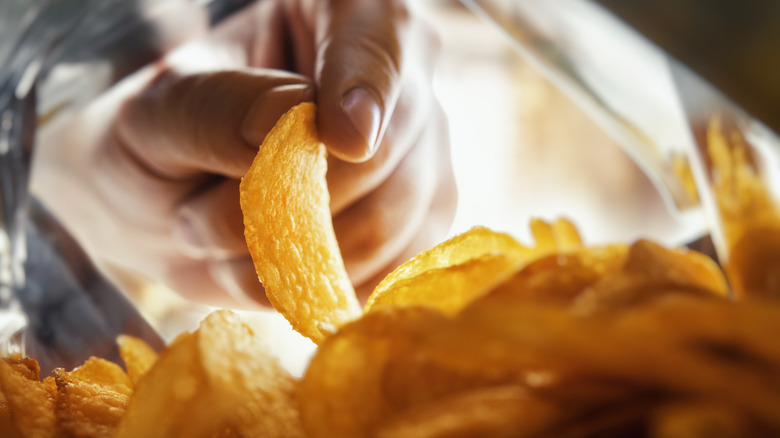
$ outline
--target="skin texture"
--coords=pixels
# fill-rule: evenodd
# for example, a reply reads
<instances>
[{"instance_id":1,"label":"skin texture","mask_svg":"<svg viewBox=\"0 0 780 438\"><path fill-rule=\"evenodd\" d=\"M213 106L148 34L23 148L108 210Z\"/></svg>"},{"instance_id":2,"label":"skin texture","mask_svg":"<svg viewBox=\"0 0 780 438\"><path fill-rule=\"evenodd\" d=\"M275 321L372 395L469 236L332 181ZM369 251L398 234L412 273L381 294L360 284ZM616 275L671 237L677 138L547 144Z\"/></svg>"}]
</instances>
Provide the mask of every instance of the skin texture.
<instances>
[{"instance_id":1,"label":"skin texture","mask_svg":"<svg viewBox=\"0 0 780 438\"><path fill-rule=\"evenodd\" d=\"M430 86L438 45L435 34L399 0L264 1L231 18L216 29L208 32L204 21L191 25L197 38L127 79L73 117L42 130L33 177L34 189L102 267L120 278L152 278L161 281L184 296L213 305L250 308L267 303L246 248L238 196L239 180L248 170L263 138L282 114L299 102L313 101L317 104L319 132L328 150L328 183L334 226L347 270L359 293L367 293L393 267L443 239L454 213L455 194L446 121Z\"/></svg>"}]
</instances>

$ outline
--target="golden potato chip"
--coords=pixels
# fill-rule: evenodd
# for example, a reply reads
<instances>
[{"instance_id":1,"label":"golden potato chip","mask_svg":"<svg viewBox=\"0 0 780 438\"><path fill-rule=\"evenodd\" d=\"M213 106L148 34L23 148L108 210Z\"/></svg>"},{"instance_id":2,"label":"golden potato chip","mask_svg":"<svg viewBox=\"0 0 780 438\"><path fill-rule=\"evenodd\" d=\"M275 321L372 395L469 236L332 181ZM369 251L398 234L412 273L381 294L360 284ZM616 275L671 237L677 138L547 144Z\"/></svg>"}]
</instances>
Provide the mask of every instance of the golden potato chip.
<instances>
[{"instance_id":1,"label":"golden potato chip","mask_svg":"<svg viewBox=\"0 0 780 438\"><path fill-rule=\"evenodd\" d=\"M15 370L28 379L38 381L40 380L40 367L37 361L29 357L12 357L3 358L3 360Z\"/></svg>"},{"instance_id":2,"label":"golden potato chip","mask_svg":"<svg viewBox=\"0 0 780 438\"><path fill-rule=\"evenodd\" d=\"M565 219L558 219L552 225L540 219L532 219L530 222L531 231L539 251L554 250L561 252L573 251L582 248L582 241L576 228L572 223Z\"/></svg>"},{"instance_id":3,"label":"golden potato chip","mask_svg":"<svg viewBox=\"0 0 780 438\"><path fill-rule=\"evenodd\" d=\"M744 414L734 407L721 402L700 400L689 400L669 403L656 410L652 415L651 431L654 438L675 438L679 437L702 438L736 438L752 436L768 436L753 428Z\"/></svg>"},{"instance_id":4,"label":"golden potato chip","mask_svg":"<svg viewBox=\"0 0 780 438\"><path fill-rule=\"evenodd\" d=\"M726 270L736 296L741 299L760 298L767 298L776 299L780 298L780 235L780 219L777 224L763 225L753 224L752 228L744 230L730 248Z\"/></svg>"},{"instance_id":5,"label":"golden potato chip","mask_svg":"<svg viewBox=\"0 0 780 438\"><path fill-rule=\"evenodd\" d=\"M60 427L68 434L78 437L112 437L124 413L132 387L132 383L128 375L119 365L101 358L91 357L82 365L69 372L62 369L54 369L53 376L57 388L56 413Z\"/></svg>"},{"instance_id":6,"label":"golden potato chip","mask_svg":"<svg viewBox=\"0 0 780 438\"><path fill-rule=\"evenodd\" d=\"M80 372L67 372L62 369L55 369L53 373L57 387L56 410L59 425L69 436L91 438L113 437L117 427L125 411L129 397L129 380L125 374L123 378L113 379L113 367L119 368L116 364L108 362L112 367L103 364L95 366L97 362L93 358L88 361L89 365L82 366ZM85 372L85 366L92 369Z\"/></svg>"},{"instance_id":7,"label":"golden potato chip","mask_svg":"<svg viewBox=\"0 0 780 438\"><path fill-rule=\"evenodd\" d=\"M301 417L308 436L313 437L368 437L379 423L397 410L393 402L398 402L398 397L393 397L383 384L385 373L385 364L393 358L404 358L412 351L408 341L413 338L403 333L421 331L425 327L443 322L445 318L440 312L429 308L401 307L397 308L381 308L342 328L320 346L299 386L298 399ZM420 383L416 381L407 384Z\"/></svg>"},{"instance_id":8,"label":"golden potato chip","mask_svg":"<svg viewBox=\"0 0 780 438\"><path fill-rule=\"evenodd\" d=\"M5 395L16 427L26 437L44 438L60 436L61 432L55 412L56 402L56 389L50 385L35 379L29 379L29 372L21 371L4 360L0 360L0 387Z\"/></svg>"},{"instance_id":9,"label":"golden potato chip","mask_svg":"<svg viewBox=\"0 0 780 438\"><path fill-rule=\"evenodd\" d=\"M665 293L683 293L725 297L729 292L728 285L722 272L713 260L698 252L680 249L676 250L668 249L647 240L640 240L630 246L624 263L618 272L603 278L580 296L574 306L581 312L612 311L625 307L639 304L647 300L654 299Z\"/></svg>"},{"instance_id":10,"label":"golden potato chip","mask_svg":"<svg viewBox=\"0 0 780 438\"><path fill-rule=\"evenodd\" d=\"M524 255L531 254L533 250L521 244L510 235L493 231L487 228L478 226L420 253L397 268L385 277L375 289L366 306L371 307L371 302L376 299L375 295L381 294L395 282L413 277L430 270L445 268L457 265L482 256L486 254L496 253Z\"/></svg>"},{"instance_id":11,"label":"golden potato chip","mask_svg":"<svg viewBox=\"0 0 780 438\"><path fill-rule=\"evenodd\" d=\"M132 383L128 375L119 365L101 358L94 357L90 357L85 363L70 372L65 372L61 370L54 374L55 379L67 376L71 376L76 379L110 389L122 394L129 395L132 391Z\"/></svg>"},{"instance_id":12,"label":"golden potato chip","mask_svg":"<svg viewBox=\"0 0 780 438\"><path fill-rule=\"evenodd\" d=\"M219 311L208 316L194 333L182 335L160 354L159 358L139 382L129 402L127 411L118 429L116 437L161 437L180 436L193 437L238 436L291 437L303 436L295 400L293 380L267 351L253 330L236 315L227 311Z\"/></svg>"},{"instance_id":13,"label":"golden potato chip","mask_svg":"<svg viewBox=\"0 0 780 438\"><path fill-rule=\"evenodd\" d=\"M489 253L454 266L431 269L409 278L399 280L381 293L373 295L366 309L368 311L385 306L430 305L448 314L454 314L476 297L492 289L516 271L521 261L509 255L497 253Z\"/></svg>"},{"instance_id":14,"label":"golden potato chip","mask_svg":"<svg viewBox=\"0 0 780 438\"><path fill-rule=\"evenodd\" d=\"M240 191L241 207L244 215L245 235L258 275L274 308L287 318L295 330L319 343L329 332L360 315L361 310L345 268L334 233L329 205L329 196L326 181L326 150L319 138L316 125L316 107L311 103L303 103L293 108L280 119L264 140L250 169L241 182Z\"/></svg>"},{"instance_id":15,"label":"golden potato chip","mask_svg":"<svg viewBox=\"0 0 780 438\"><path fill-rule=\"evenodd\" d=\"M209 437L219 426L219 412L211 409L203 398L208 397L203 388L204 376L198 360L195 335L187 333L178 337L164 350L155 364L139 382L129 400L126 412L117 430L116 437L157 437L180 436Z\"/></svg>"},{"instance_id":16,"label":"golden potato chip","mask_svg":"<svg viewBox=\"0 0 780 438\"><path fill-rule=\"evenodd\" d=\"M211 314L202 324L197 333L201 360L214 395L230 414L229 420L241 436L286 437L292 438L304 436L296 401L296 384L288 372L282 368L277 360L265 346L257 333L234 313L227 311L219 311Z\"/></svg>"},{"instance_id":17,"label":"golden potato chip","mask_svg":"<svg viewBox=\"0 0 780 438\"><path fill-rule=\"evenodd\" d=\"M619 270L625 262L628 250L625 245L614 245L612 246L577 250L569 253L560 253L545 256L531 262L524 266L507 280L499 284L488 293L492 295L514 295L533 302L555 304L565 306L569 306L575 298L589 287L607 275L613 274Z\"/></svg>"},{"instance_id":18,"label":"golden potato chip","mask_svg":"<svg viewBox=\"0 0 780 438\"><path fill-rule=\"evenodd\" d=\"M154 349L141 339L136 337L125 335L120 335L117 340L119 348L119 353L124 363L129 377L133 384L137 384L138 380L144 375L157 359L158 355Z\"/></svg>"},{"instance_id":19,"label":"golden potato chip","mask_svg":"<svg viewBox=\"0 0 780 438\"><path fill-rule=\"evenodd\" d=\"M435 283L450 281L455 284L455 279L441 278L446 276L448 269L482 258L483 262L473 262L471 266L457 270L466 271L470 270L483 271L478 279L469 278L473 286L480 282L487 286L494 280L489 271L498 273L514 266L515 262L533 257L536 250L524 246L508 234L495 232L483 227L475 227L417 255L397 268L383 279L368 298L365 308L369 311L376 306L391 304L396 305L405 305L420 304L437 305L441 300L465 303L478 292L469 290L466 284L452 295L447 294ZM455 309L460 305L445 303L441 301L441 307ZM505 257L488 257L493 254ZM455 274L464 279L465 275ZM418 293L417 286L423 291Z\"/></svg>"},{"instance_id":20,"label":"golden potato chip","mask_svg":"<svg viewBox=\"0 0 780 438\"><path fill-rule=\"evenodd\" d=\"M22 438L23 436L20 430L16 427L12 413L9 405L1 391L0 392L0 436L7 438Z\"/></svg>"},{"instance_id":21,"label":"golden potato chip","mask_svg":"<svg viewBox=\"0 0 780 438\"><path fill-rule=\"evenodd\" d=\"M506 233L499 233L483 227L475 227L436 246L419 254L399 267L383 279L370 296L365 307L366 312L381 306L428 305L436 307L449 314L454 314L471 300L504 281L525 264L535 259L557 251L571 251L581 248L582 243L574 226L566 220L558 220L553 225L537 219L531 222L531 230L536 242L535 247L526 247Z\"/></svg>"},{"instance_id":22,"label":"golden potato chip","mask_svg":"<svg viewBox=\"0 0 780 438\"><path fill-rule=\"evenodd\" d=\"M556 421L560 420L563 407L531 396L522 387L515 385L500 386L483 388L448 397L441 400L405 411L399 415L390 418L378 426L375 436L379 438L395 438L418 437L436 438L441 437L505 437L509 438L537 436Z\"/></svg>"},{"instance_id":23,"label":"golden potato chip","mask_svg":"<svg viewBox=\"0 0 780 438\"><path fill-rule=\"evenodd\" d=\"M550 369L564 373L576 370L584 374L609 376L614 379L651 388L655 391L667 390L676 394L683 393L705 397L731 400L770 424L780 424L780 395L765 383L775 368L761 365L769 363L780 364L780 347L758 335L778 330L780 321L769 316L780 309L776 305L768 308L768 303L740 305L724 300L703 299L699 296L668 295L651 303L616 314L581 317L558 307L533 306L515 297L497 297L486 295L469 305L446 331L434 331L420 343L433 342L436 348L429 347L429 354L443 355L441 359L459 363L461 367L508 367L518 369ZM475 327L479 328L479 335L474 335Z\"/></svg>"}]
</instances>

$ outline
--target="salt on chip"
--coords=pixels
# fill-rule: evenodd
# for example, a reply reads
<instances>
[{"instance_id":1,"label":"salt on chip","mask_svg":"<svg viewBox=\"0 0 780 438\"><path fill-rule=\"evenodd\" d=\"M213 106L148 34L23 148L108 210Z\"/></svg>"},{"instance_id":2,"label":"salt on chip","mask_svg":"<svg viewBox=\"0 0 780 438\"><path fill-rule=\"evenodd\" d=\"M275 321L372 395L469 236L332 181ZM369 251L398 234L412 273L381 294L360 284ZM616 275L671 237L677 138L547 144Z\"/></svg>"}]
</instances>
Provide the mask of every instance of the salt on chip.
<instances>
[{"instance_id":1,"label":"salt on chip","mask_svg":"<svg viewBox=\"0 0 780 438\"><path fill-rule=\"evenodd\" d=\"M333 229L326 178L327 165L325 147L319 138L316 122L316 106L312 103L301 103L283 115L266 137L251 167L240 184L240 200L244 218L245 236L259 278L272 305L290 322L294 329L318 343L332 330L359 316L361 310L352 285L348 277Z\"/></svg>"}]
</instances>

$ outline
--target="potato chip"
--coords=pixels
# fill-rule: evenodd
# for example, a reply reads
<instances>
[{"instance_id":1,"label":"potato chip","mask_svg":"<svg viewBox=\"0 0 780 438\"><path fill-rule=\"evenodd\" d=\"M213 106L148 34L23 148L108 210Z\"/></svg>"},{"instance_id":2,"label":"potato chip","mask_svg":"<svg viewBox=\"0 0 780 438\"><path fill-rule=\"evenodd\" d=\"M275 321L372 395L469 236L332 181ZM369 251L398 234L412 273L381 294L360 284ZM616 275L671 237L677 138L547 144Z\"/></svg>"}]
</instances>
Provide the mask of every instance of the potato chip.
<instances>
[{"instance_id":1,"label":"potato chip","mask_svg":"<svg viewBox=\"0 0 780 438\"><path fill-rule=\"evenodd\" d=\"M202 324L197 333L201 360L214 395L230 414L229 419L241 436L250 437L256 436L293 438L303 436L296 400L296 386L290 374L282 368L253 329L235 314L228 311L219 311L211 314Z\"/></svg>"},{"instance_id":2,"label":"potato chip","mask_svg":"<svg viewBox=\"0 0 780 438\"><path fill-rule=\"evenodd\" d=\"M244 220L246 240L260 280L272 305L289 320L294 329L317 343L336 328L360 315L361 310L342 260L332 223L326 179L326 150L319 138L316 125L316 107L311 103L303 103L293 108L280 119L264 140L250 169L241 182L240 197Z\"/></svg>"},{"instance_id":3,"label":"potato chip","mask_svg":"<svg viewBox=\"0 0 780 438\"><path fill-rule=\"evenodd\" d=\"M561 406L530 396L523 388L516 385L483 388L455 395L429 404L405 411L399 415L390 418L378 426L375 436L379 438L395 438L418 437L436 438L441 437L504 437L511 438L536 436L561 418Z\"/></svg>"},{"instance_id":4,"label":"potato chip","mask_svg":"<svg viewBox=\"0 0 780 438\"><path fill-rule=\"evenodd\" d=\"M743 412L722 402L699 400L691 400L669 403L656 410L652 416L651 430L653 438L675 438L679 437L694 438L736 438L752 436L768 436L750 425Z\"/></svg>"},{"instance_id":5,"label":"potato chip","mask_svg":"<svg viewBox=\"0 0 780 438\"><path fill-rule=\"evenodd\" d=\"M421 331L424 327L444 322L444 316L434 309L411 307L397 308L382 308L367 314L363 318L345 326L320 346L299 386L298 400L302 421L309 437L339 437L346 438L371 436L373 429L384 419L397 410L393 405L399 398L389 397L383 382L386 364L392 357L403 358L410 352L409 339L404 333ZM404 387L417 383L417 379Z\"/></svg>"},{"instance_id":6,"label":"potato chip","mask_svg":"<svg viewBox=\"0 0 780 438\"><path fill-rule=\"evenodd\" d=\"M113 436L126 408L129 396L132 391L132 382L124 370L115 363L96 357L91 357L82 365L69 372L59 368L52 372L57 389L56 404L56 413L60 427L70 436L96 438Z\"/></svg>"},{"instance_id":7,"label":"potato chip","mask_svg":"<svg viewBox=\"0 0 780 438\"><path fill-rule=\"evenodd\" d=\"M128 377L115 379L113 367L119 368L116 364L108 362L96 362L93 357L86 365L80 367L79 371L67 372L62 369L55 369L53 373L57 387L56 412L59 425L69 436L94 438L113 437L117 427L125 411L128 402L130 390Z\"/></svg>"},{"instance_id":8,"label":"potato chip","mask_svg":"<svg viewBox=\"0 0 780 438\"><path fill-rule=\"evenodd\" d=\"M208 316L195 333L182 335L160 354L158 359L138 384L130 400L126 414L119 427L116 437L160 437L181 436L192 437L237 436L291 437L303 436L295 402L294 387L292 379L268 352L251 328L236 315L227 311L219 311Z\"/></svg>"},{"instance_id":9,"label":"potato chip","mask_svg":"<svg viewBox=\"0 0 780 438\"><path fill-rule=\"evenodd\" d=\"M20 370L5 360L0 360L0 386L5 396L13 416L15 425L23 436L39 438L59 437L61 433L55 413L56 399L56 389L47 383L34 379L30 379L28 371Z\"/></svg>"},{"instance_id":10,"label":"potato chip","mask_svg":"<svg viewBox=\"0 0 780 438\"><path fill-rule=\"evenodd\" d=\"M7 438L22 438L23 436L20 430L16 427L12 413L9 405L1 391L0 392L0 436Z\"/></svg>"},{"instance_id":11,"label":"potato chip","mask_svg":"<svg viewBox=\"0 0 780 438\"><path fill-rule=\"evenodd\" d=\"M604 277L613 274L619 270L625 262L628 250L625 245L612 245L614 246L583 249L568 253L558 253L542 257L529 263L505 281L497 285L489 294L496 295L513 295L532 302L554 304L564 306L569 306L573 300L589 287Z\"/></svg>"},{"instance_id":12,"label":"potato chip","mask_svg":"<svg viewBox=\"0 0 780 438\"><path fill-rule=\"evenodd\" d=\"M414 277L430 270L446 268L460 264L480 257L487 254L496 253L518 255L530 255L533 250L521 244L508 234L495 232L485 227L474 227L468 231L420 253L416 256L401 265L383 279L375 289L369 298L366 306L367 310L371 308L375 300L396 282Z\"/></svg>"},{"instance_id":13,"label":"potato chip","mask_svg":"<svg viewBox=\"0 0 780 438\"><path fill-rule=\"evenodd\" d=\"M10 357L3 358L3 360L16 371L25 377L30 380L39 381L40 379L40 367L37 361L29 357Z\"/></svg>"},{"instance_id":14,"label":"potato chip","mask_svg":"<svg viewBox=\"0 0 780 438\"><path fill-rule=\"evenodd\" d=\"M556 250L558 252L565 252L577 250L582 248L582 241L576 228L572 223L565 219L559 219L552 224L539 219L531 219L530 226L537 248L540 252Z\"/></svg>"},{"instance_id":15,"label":"potato chip","mask_svg":"<svg viewBox=\"0 0 780 438\"><path fill-rule=\"evenodd\" d=\"M726 267L729 279L733 287L735 295L740 299L761 298L767 298L776 299L780 298L780 225L773 224L769 225L755 225L750 229L745 230L730 248L729 259Z\"/></svg>"},{"instance_id":16,"label":"potato chip","mask_svg":"<svg viewBox=\"0 0 780 438\"><path fill-rule=\"evenodd\" d=\"M110 389L117 392L128 396L132 391L132 383L128 375L119 365L101 358L94 357L90 357L85 363L70 372L65 372L61 370L54 374L55 379L69 375L76 379Z\"/></svg>"},{"instance_id":17,"label":"potato chip","mask_svg":"<svg viewBox=\"0 0 780 438\"><path fill-rule=\"evenodd\" d=\"M581 312L614 311L627 306L634 306L655 298L665 293L680 293L725 297L729 292L728 285L722 272L716 263L708 257L698 252L680 249L676 250L668 249L647 240L640 240L630 246L624 263L619 271L602 279L587 290L573 305Z\"/></svg>"},{"instance_id":18,"label":"potato chip","mask_svg":"<svg viewBox=\"0 0 780 438\"><path fill-rule=\"evenodd\" d=\"M144 375L157 359L158 356L154 349L141 339L136 337L125 335L120 335L117 340L119 348L119 353L124 363L129 377L133 385L137 384L138 380Z\"/></svg>"},{"instance_id":19,"label":"potato chip","mask_svg":"<svg viewBox=\"0 0 780 438\"><path fill-rule=\"evenodd\" d=\"M381 293L372 295L367 311L386 306L403 306L415 304L432 306L448 314L454 314L475 298L492 289L516 271L521 262L518 258L503 254L489 253L457 265L442 268L430 269L410 278L399 280Z\"/></svg>"},{"instance_id":20,"label":"potato chip","mask_svg":"<svg viewBox=\"0 0 780 438\"><path fill-rule=\"evenodd\" d=\"M429 351L443 356L440 360L448 360L469 366L550 369L565 373L573 370L592 375L610 376L614 379L643 385L656 391L665 389L673 393L697 394L706 398L728 399L751 411L753 415L773 424L780 424L780 395L766 384L767 379L774 379L775 365L767 367L761 364L780 364L780 347L758 335L780 329L780 322L768 316L780 310L776 305L767 309L767 304L739 305L723 300L703 299L699 296L671 295L623 313L580 317L559 308L534 306L514 297L496 297L487 294L460 313L456 322L445 331L431 332L430 341L437 345ZM479 335L472 334L479 327Z\"/></svg>"},{"instance_id":21,"label":"potato chip","mask_svg":"<svg viewBox=\"0 0 780 438\"><path fill-rule=\"evenodd\" d=\"M196 336L188 333L180 336L163 351L158 360L136 387L128 403L127 410L117 430L116 437L157 437L180 436L208 437L220 426L218 417L220 413L208 408L202 398L210 396L201 388L205 379L197 357Z\"/></svg>"},{"instance_id":22,"label":"potato chip","mask_svg":"<svg viewBox=\"0 0 780 438\"><path fill-rule=\"evenodd\" d=\"M537 251L520 243L510 235L493 231L484 227L475 227L417 255L397 268L382 280L369 297L365 307L366 311L386 305L405 305L422 304L436 306L451 312L457 311L461 306L480 293L481 287L487 287L502 279L501 274L514 271L520 262L536 257ZM469 281L469 284L458 285L458 281ZM456 290L446 289L454 285ZM454 276L449 278L451 272Z\"/></svg>"},{"instance_id":23,"label":"potato chip","mask_svg":"<svg viewBox=\"0 0 780 438\"><path fill-rule=\"evenodd\" d=\"M382 306L429 305L453 315L469 302L504 281L524 265L540 257L559 251L572 251L582 248L582 242L572 223L562 219L552 224L536 219L531 222L531 230L535 240L535 247L526 247L506 233L499 233L483 227L475 227L438 245L431 249L423 252L400 266L379 283L367 301L366 312Z\"/></svg>"}]
</instances>

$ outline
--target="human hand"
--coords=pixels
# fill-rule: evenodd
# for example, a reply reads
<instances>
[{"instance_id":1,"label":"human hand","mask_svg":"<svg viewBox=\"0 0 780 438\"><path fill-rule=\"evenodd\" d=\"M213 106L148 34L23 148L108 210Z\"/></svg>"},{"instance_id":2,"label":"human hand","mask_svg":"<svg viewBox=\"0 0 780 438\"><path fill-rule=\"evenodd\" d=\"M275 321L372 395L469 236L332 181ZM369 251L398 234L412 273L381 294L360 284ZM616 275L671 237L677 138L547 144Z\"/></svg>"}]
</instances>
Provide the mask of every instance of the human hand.
<instances>
[{"instance_id":1,"label":"human hand","mask_svg":"<svg viewBox=\"0 0 780 438\"><path fill-rule=\"evenodd\" d=\"M174 53L110 91L62 129L44 139L34 178L39 194L102 265L159 279L184 296L219 306L244 307L267 302L246 247L238 195L239 179L246 173L264 136L284 112L301 101L317 101L319 130L329 152L328 181L334 225L350 279L361 289L369 289L392 267L443 238L454 212L455 198L446 123L430 85L437 44L429 29L409 12L402 1L350 0L345 1L265 0L233 18L211 34ZM62 197L63 189L75 195Z\"/></svg>"}]
</instances>

